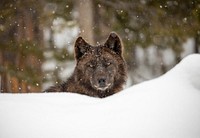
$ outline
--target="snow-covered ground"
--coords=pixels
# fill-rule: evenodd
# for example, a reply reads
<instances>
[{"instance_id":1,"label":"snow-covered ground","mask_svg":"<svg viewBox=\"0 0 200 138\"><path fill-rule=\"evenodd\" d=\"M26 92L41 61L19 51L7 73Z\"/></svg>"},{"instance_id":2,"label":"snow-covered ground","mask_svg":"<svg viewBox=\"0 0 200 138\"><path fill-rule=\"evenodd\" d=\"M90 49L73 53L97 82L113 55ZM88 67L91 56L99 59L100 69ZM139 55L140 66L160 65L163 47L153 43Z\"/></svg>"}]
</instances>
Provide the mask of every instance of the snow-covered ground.
<instances>
[{"instance_id":1,"label":"snow-covered ground","mask_svg":"<svg viewBox=\"0 0 200 138\"><path fill-rule=\"evenodd\" d=\"M195 55L191 55L185 58L175 67L164 75L156 79L138 84L110 97L103 99L94 98L76 94L68 93L56 93L34 94L0 94L0 138L135 138L166 138L200 138L200 55Z\"/></svg>"}]
</instances>

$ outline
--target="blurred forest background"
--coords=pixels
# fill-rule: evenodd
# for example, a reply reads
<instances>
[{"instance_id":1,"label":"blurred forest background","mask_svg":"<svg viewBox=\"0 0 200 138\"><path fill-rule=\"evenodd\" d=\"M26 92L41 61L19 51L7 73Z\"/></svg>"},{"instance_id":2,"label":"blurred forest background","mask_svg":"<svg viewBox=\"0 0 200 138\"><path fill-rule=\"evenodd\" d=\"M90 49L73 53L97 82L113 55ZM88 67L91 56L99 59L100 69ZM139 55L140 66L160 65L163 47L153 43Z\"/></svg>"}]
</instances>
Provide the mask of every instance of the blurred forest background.
<instances>
[{"instance_id":1,"label":"blurred forest background","mask_svg":"<svg viewBox=\"0 0 200 138\"><path fill-rule=\"evenodd\" d=\"M192 53L199 53L200 33L200 1L198 0L105 0L1 0L0 7L0 82L1 92L40 92L49 86L60 82L66 79L73 70L75 65L73 53L73 47L75 39L80 35L91 44L95 45L99 43L103 44L111 31L117 32L123 41L124 47L124 56L128 65L129 80L127 86L130 86L159 76L166 72L178 63L185 56Z\"/></svg>"}]
</instances>

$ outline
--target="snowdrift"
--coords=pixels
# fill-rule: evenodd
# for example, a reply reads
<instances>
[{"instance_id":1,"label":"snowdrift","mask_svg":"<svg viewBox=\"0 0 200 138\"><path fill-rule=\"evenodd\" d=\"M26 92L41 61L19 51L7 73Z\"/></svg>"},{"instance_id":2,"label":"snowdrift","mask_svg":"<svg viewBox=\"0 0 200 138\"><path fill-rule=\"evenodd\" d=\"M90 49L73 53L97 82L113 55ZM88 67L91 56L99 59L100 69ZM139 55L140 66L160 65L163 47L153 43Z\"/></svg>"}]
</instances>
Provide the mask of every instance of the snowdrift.
<instances>
[{"instance_id":1,"label":"snowdrift","mask_svg":"<svg viewBox=\"0 0 200 138\"><path fill-rule=\"evenodd\" d=\"M200 137L200 55L191 55L182 60L178 65L164 75L156 79L139 84L125 90L119 93L104 99L99 99L71 93L56 93L34 94L0 94L0 138L95 138L131 138L135 137L140 138L157 138L171 137L178 138L195 138Z\"/></svg>"}]
</instances>

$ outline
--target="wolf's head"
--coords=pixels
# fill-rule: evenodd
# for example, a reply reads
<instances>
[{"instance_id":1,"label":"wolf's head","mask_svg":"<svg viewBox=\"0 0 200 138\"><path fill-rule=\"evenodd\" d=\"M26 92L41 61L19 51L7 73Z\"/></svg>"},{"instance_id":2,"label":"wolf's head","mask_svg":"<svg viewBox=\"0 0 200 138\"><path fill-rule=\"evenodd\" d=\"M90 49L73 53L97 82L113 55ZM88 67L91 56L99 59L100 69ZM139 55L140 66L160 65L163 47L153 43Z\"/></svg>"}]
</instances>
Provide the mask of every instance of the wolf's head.
<instances>
[{"instance_id":1,"label":"wolf's head","mask_svg":"<svg viewBox=\"0 0 200 138\"><path fill-rule=\"evenodd\" d=\"M106 90L110 90L114 87L118 87L115 85L121 85L122 81L124 84L126 75L125 63L122 56L122 47L120 39L115 33L111 33L108 38L104 45L94 46L92 46L89 44L81 37L78 38L75 43L75 57L77 62L76 69L77 73L77 77L78 81L87 87L91 89L92 88L100 92L105 92Z\"/></svg>"}]
</instances>

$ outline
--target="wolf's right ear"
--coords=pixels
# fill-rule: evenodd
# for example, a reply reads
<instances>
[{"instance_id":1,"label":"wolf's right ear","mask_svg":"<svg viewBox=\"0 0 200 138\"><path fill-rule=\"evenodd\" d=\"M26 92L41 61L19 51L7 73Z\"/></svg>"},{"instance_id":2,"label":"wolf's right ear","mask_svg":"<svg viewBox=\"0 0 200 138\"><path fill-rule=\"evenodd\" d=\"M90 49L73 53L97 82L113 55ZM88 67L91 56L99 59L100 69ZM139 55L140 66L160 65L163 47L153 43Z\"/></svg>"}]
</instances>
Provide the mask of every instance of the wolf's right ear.
<instances>
[{"instance_id":1,"label":"wolf's right ear","mask_svg":"<svg viewBox=\"0 0 200 138\"><path fill-rule=\"evenodd\" d=\"M88 50L90 47L90 46L82 37L78 37L75 43L75 57L77 60L83 56Z\"/></svg>"}]
</instances>

